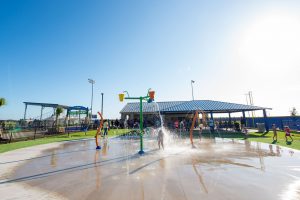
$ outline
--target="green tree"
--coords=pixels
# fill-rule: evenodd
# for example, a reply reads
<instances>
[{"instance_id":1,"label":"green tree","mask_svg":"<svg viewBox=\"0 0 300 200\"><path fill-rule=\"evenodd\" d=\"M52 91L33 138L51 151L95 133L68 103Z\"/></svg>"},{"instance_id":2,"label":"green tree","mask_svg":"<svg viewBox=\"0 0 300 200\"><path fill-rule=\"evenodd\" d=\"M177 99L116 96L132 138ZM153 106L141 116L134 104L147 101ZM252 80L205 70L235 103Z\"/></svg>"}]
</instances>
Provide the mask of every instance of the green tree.
<instances>
[{"instance_id":1,"label":"green tree","mask_svg":"<svg viewBox=\"0 0 300 200\"><path fill-rule=\"evenodd\" d=\"M4 106L5 104L6 106L6 102L5 98L0 98L0 107Z\"/></svg>"},{"instance_id":2,"label":"green tree","mask_svg":"<svg viewBox=\"0 0 300 200\"><path fill-rule=\"evenodd\" d=\"M56 126L57 128L58 126L58 118L61 113L63 113L64 109L61 107L57 107L55 112L56 118L55 122Z\"/></svg>"},{"instance_id":3,"label":"green tree","mask_svg":"<svg viewBox=\"0 0 300 200\"><path fill-rule=\"evenodd\" d=\"M293 116L293 117L297 115L298 113L295 107L294 106L290 112L291 116Z\"/></svg>"}]
</instances>

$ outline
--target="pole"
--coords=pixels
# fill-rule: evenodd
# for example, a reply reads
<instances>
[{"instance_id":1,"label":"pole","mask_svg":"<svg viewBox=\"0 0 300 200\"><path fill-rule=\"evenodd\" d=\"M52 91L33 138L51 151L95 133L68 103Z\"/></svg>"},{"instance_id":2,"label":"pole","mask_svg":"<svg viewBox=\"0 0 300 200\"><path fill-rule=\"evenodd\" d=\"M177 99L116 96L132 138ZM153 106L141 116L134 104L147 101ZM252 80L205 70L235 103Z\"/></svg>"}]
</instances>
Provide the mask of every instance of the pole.
<instances>
[{"instance_id":1,"label":"pole","mask_svg":"<svg viewBox=\"0 0 300 200\"><path fill-rule=\"evenodd\" d=\"M194 100L193 87L193 85L194 81L192 79L191 81L192 93L192 98L194 102Z\"/></svg>"},{"instance_id":2,"label":"pole","mask_svg":"<svg viewBox=\"0 0 300 200\"><path fill-rule=\"evenodd\" d=\"M103 117L103 97L104 93L101 93L102 98L101 105L101 113Z\"/></svg>"},{"instance_id":3,"label":"pole","mask_svg":"<svg viewBox=\"0 0 300 200\"><path fill-rule=\"evenodd\" d=\"M231 113L228 113L229 115L228 128L231 128L231 120L232 122L231 117Z\"/></svg>"},{"instance_id":4,"label":"pole","mask_svg":"<svg viewBox=\"0 0 300 200\"><path fill-rule=\"evenodd\" d=\"M27 108L27 104L25 102L25 109L24 116L24 120L26 120Z\"/></svg>"},{"instance_id":5,"label":"pole","mask_svg":"<svg viewBox=\"0 0 300 200\"><path fill-rule=\"evenodd\" d=\"M248 106L249 105L248 102L248 94L245 94L246 98L246 102ZM250 112L248 110L248 116L250 119Z\"/></svg>"},{"instance_id":6,"label":"pole","mask_svg":"<svg viewBox=\"0 0 300 200\"><path fill-rule=\"evenodd\" d=\"M41 109L40 122L42 119L43 115L43 111L44 107L42 105Z\"/></svg>"},{"instance_id":7,"label":"pole","mask_svg":"<svg viewBox=\"0 0 300 200\"><path fill-rule=\"evenodd\" d=\"M255 104L253 102L252 91L249 91L249 97L250 105L252 106ZM253 127L255 127L254 122L254 111L252 111L252 121Z\"/></svg>"},{"instance_id":8,"label":"pole","mask_svg":"<svg viewBox=\"0 0 300 200\"><path fill-rule=\"evenodd\" d=\"M143 97L140 97L140 149L139 154L143 154L144 153L143 148L143 107L142 103Z\"/></svg>"},{"instance_id":9,"label":"pole","mask_svg":"<svg viewBox=\"0 0 300 200\"><path fill-rule=\"evenodd\" d=\"M93 86L95 83L95 81L91 79L88 79L88 82L92 84L92 90L91 103L91 114L90 119L92 119L92 115L93 111L92 113L93 101Z\"/></svg>"},{"instance_id":10,"label":"pole","mask_svg":"<svg viewBox=\"0 0 300 200\"><path fill-rule=\"evenodd\" d=\"M93 104L93 85L94 83L92 81L92 90L91 103L91 117L90 117L92 120L92 112L93 108L92 110Z\"/></svg>"},{"instance_id":11,"label":"pole","mask_svg":"<svg viewBox=\"0 0 300 200\"><path fill-rule=\"evenodd\" d=\"M148 103L150 99L151 100L154 100L150 98L154 98L152 97L151 97L149 95L149 90L147 96L135 97L129 97L129 95L127 91L128 97L123 98L125 99L138 100L140 101L140 127L139 125L140 133L140 151L137 153L141 154L144 154L143 145L143 134L144 130L142 129L144 129L143 124L143 100L147 100Z\"/></svg>"},{"instance_id":12,"label":"pole","mask_svg":"<svg viewBox=\"0 0 300 200\"><path fill-rule=\"evenodd\" d=\"M266 109L263 109L263 113L265 126L266 132L269 132L269 128L267 116L266 111Z\"/></svg>"}]
</instances>

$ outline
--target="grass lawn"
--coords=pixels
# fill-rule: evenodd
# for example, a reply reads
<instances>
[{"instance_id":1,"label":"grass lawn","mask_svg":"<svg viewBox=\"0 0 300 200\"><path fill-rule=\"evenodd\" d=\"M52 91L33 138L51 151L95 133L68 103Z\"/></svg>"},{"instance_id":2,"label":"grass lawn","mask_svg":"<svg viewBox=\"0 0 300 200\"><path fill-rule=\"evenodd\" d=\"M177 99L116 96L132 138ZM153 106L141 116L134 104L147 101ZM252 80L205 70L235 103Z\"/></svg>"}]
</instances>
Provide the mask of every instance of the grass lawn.
<instances>
[{"instance_id":1,"label":"grass lawn","mask_svg":"<svg viewBox=\"0 0 300 200\"><path fill-rule=\"evenodd\" d=\"M22 148L27 147L43 144L47 144L49 143L65 141L74 140L78 140L88 138L94 138L95 134L96 134L96 130L91 130L93 131L88 131L86 136L84 132L70 133L70 137L66 134L58 135L50 135L43 138L35 139L37 140L32 140L22 141L5 144L0 144L0 153ZM128 129L113 129L109 130L108 136L111 137L117 136L125 133L128 132Z\"/></svg>"},{"instance_id":2,"label":"grass lawn","mask_svg":"<svg viewBox=\"0 0 300 200\"><path fill-rule=\"evenodd\" d=\"M248 136L247 140L251 141L255 141L264 143L273 144L277 145L291 148L295 149L300 150L300 133L291 133L292 136L294 140L293 142L288 142L287 144L285 137L285 133L281 131L279 131L277 132L278 136L278 140L277 141L273 141L273 132L271 131L268 133L250 133ZM231 138L244 140L245 138L244 134L240 133L223 133L222 131L221 136L221 137L226 138ZM289 137L287 141L291 141Z\"/></svg>"},{"instance_id":3,"label":"grass lawn","mask_svg":"<svg viewBox=\"0 0 300 200\"><path fill-rule=\"evenodd\" d=\"M293 142L286 142L285 135L285 133L280 131L280 132L276 133L278 134L278 139L277 141L273 141L273 132L270 132L266 134L256 133L251 133L248 140L252 141L256 141L266 143L273 144L281 146L283 146L295 149L300 150L300 134L298 133L291 133L293 140ZM288 141L292 141L291 140L288 136Z\"/></svg>"},{"instance_id":4,"label":"grass lawn","mask_svg":"<svg viewBox=\"0 0 300 200\"><path fill-rule=\"evenodd\" d=\"M0 153L31 146L56 142L74 140L78 140L88 138L94 138L96 130L91 130L93 131L88 131L86 136L84 132L72 133L68 136L67 134L61 135L54 135L41 138L34 140L30 140L17 142L6 144L0 144ZM264 133L249 133L247 140L254 141L271 144L274 144L300 150L300 133L293 133L291 134L294 140L293 142L287 143L285 139L285 133L278 130L278 138L277 142L272 140L273 134L272 132L262 134ZM245 138L244 134L235 132L221 132L220 135L223 138L230 138L244 140ZM128 129L111 129L109 132L109 137L117 136L125 133L129 131ZM203 133L203 137L209 137L209 133ZM194 135L199 135L196 131Z\"/></svg>"}]
</instances>

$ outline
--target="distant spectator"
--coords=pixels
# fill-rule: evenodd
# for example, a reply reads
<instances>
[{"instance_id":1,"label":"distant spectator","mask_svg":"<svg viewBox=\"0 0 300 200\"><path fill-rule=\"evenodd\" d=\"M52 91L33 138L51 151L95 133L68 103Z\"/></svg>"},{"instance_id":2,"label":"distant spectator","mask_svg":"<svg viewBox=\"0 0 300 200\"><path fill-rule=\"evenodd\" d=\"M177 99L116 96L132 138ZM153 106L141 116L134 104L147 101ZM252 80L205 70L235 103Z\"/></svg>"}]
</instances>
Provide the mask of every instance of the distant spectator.
<instances>
[{"instance_id":1,"label":"distant spectator","mask_svg":"<svg viewBox=\"0 0 300 200\"><path fill-rule=\"evenodd\" d=\"M242 116L240 121L241 125L241 130L243 130L245 126L246 122L245 118L243 117Z\"/></svg>"},{"instance_id":2,"label":"distant spectator","mask_svg":"<svg viewBox=\"0 0 300 200\"><path fill-rule=\"evenodd\" d=\"M273 135L273 141L277 141L277 129L275 124L272 125ZM275 138L276 138L276 139L275 140Z\"/></svg>"},{"instance_id":3,"label":"distant spectator","mask_svg":"<svg viewBox=\"0 0 300 200\"><path fill-rule=\"evenodd\" d=\"M177 119L174 123L174 128L177 133L179 126L179 121Z\"/></svg>"},{"instance_id":4,"label":"distant spectator","mask_svg":"<svg viewBox=\"0 0 300 200\"><path fill-rule=\"evenodd\" d=\"M104 124L103 122L104 135L103 133L104 138L107 138L109 128L109 124L107 120L105 120Z\"/></svg>"},{"instance_id":5,"label":"distant spectator","mask_svg":"<svg viewBox=\"0 0 300 200\"><path fill-rule=\"evenodd\" d=\"M191 124L190 120L188 119L186 123L186 131L189 132Z\"/></svg>"},{"instance_id":6,"label":"distant spectator","mask_svg":"<svg viewBox=\"0 0 300 200\"><path fill-rule=\"evenodd\" d=\"M119 128L120 123L119 123L118 119L116 119L115 124L116 128Z\"/></svg>"},{"instance_id":7,"label":"distant spectator","mask_svg":"<svg viewBox=\"0 0 300 200\"><path fill-rule=\"evenodd\" d=\"M111 121L111 127L114 127L115 125L114 121L112 119Z\"/></svg>"},{"instance_id":8,"label":"distant spectator","mask_svg":"<svg viewBox=\"0 0 300 200\"><path fill-rule=\"evenodd\" d=\"M183 132L184 130L184 121L182 119L179 126L180 128L180 132Z\"/></svg>"},{"instance_id":9,"label":"distant spectator","mask_svg":"<svg viewBox=\"0 0 300 200\"><path fill-rule=\"evenodd\" d=\"M135 129L139 129L139 124L136 120L136 122L134 122L133 128Z\"/></svg>"},{"instance_id":10,"label":"distant spectator","mask_svg":"<svg viewBox=\"0 0 300 200\"><path fill-rule=\"evenodd\" d=\"M225 129L227 132L228 129L228 125L229 127L228 122L229 121L225 121L224 126L225 124Z\"/></svg>"},{"instance_id":11,"label":"distant spectator","mask_svg":"<svg viewBox=\"0 0 300 200\"><path fill-rule=\"evenodd\" d=\"M214 120L212 119L210 119L209 122L210 131L213 133L214 131Z\"/></svg>"},{"instance_id":12,"label":"distant spectator","mask_svg":"<svg viewBox=\"0 0 300 200\"><path fill-rule=\"evenodd\" d=\"M239 122L237 121L234 122L235 131L237 131L237 132L241 131Z\"/></svg>"}]
</instances>

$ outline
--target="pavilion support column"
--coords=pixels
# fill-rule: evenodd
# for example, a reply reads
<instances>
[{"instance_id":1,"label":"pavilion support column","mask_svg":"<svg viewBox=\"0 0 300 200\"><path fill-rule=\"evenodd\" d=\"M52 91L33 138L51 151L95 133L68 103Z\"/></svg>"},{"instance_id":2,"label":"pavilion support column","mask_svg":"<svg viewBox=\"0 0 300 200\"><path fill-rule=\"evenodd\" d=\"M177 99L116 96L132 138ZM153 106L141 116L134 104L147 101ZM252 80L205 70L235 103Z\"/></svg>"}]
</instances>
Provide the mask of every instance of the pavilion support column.
<instances>
[{"instance_id":1,"label":"pavilion support column","mask_svg":"<svg viewBox=\"0 0 300 200\"><path fill-rule=\"evenodd\" d=\"M269 121L267 117L266 110L267 109L263 109L263 113L265 126L266 132L269 132Z\"/></svg>"},{"instance_id":2,"label":"pavilion support column","mask_svg":"<svg viewBox=\"0 0 300 200\"><path fill-rule=\"evenodd\" d=\"M245 123L246 128L247 127L247 123L245 113L245 111L242 112L243 116L243 119Z\"/></svg>"},{"instance_id":3,"label":"pavilion support column","mask_svg":"<svg viewBox=\"0 0 300 200\"><path fill-rule=\"evenodd\" d=\"M229 115L228 127L231 128L231 121L232 121L231 117L231 113L228 113Z\"/></svg>"},{"instance_id":4,"label":"pavilion support column","mask_svg":"<svg viewBox=\"0 0 300 200\"><path fill-rule=\"evenodd\" d=\"M215 124L213 116L213 112L211 110L210 114L210 118L213 124L212 128L211 126L212 131L214 131L214 126Z\"/></svg>"},{"instance_id":5,"label":"pavilion support column","mask_svg":"<svg viewBox=\"0 0 300 200\"><path fill-rule=\"evenodd\" d=\"M24 119L25 120L26 120L27 108L27 104L25 104Z\"/></svg>"},{"instance_id":6,"label":"pavilion support column","mask_svg":"<svg viewBox=\"0 0 300 200\"><path fill-rule=\"evenodd\" d=\"M214 120L213 116L213 112L210 112L210 119L213 120Z\"/></svg>"}]
</instances>

